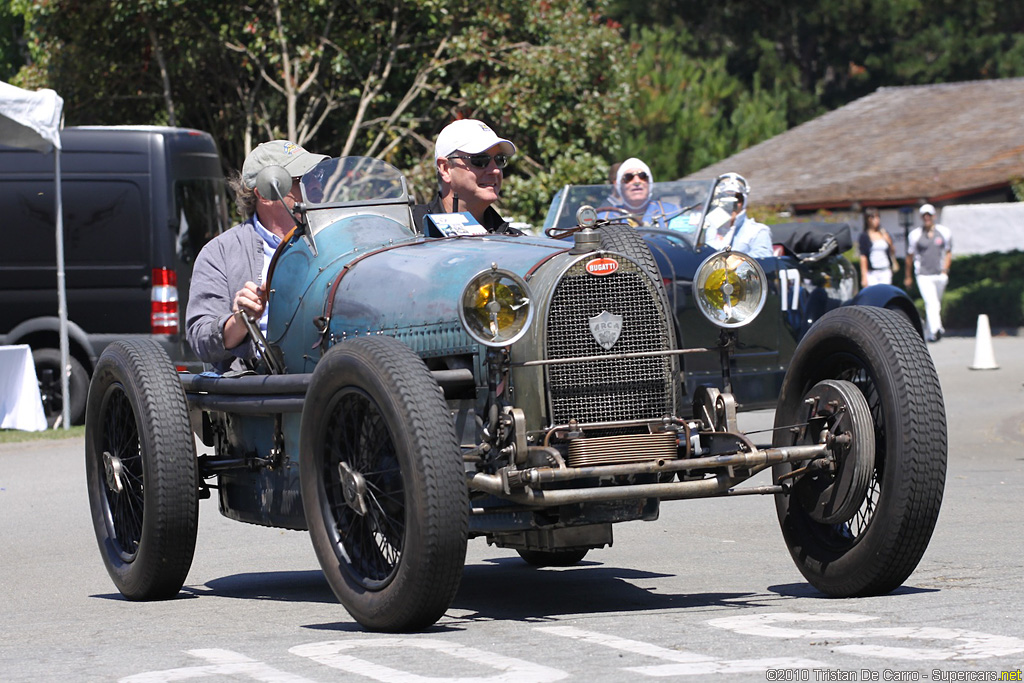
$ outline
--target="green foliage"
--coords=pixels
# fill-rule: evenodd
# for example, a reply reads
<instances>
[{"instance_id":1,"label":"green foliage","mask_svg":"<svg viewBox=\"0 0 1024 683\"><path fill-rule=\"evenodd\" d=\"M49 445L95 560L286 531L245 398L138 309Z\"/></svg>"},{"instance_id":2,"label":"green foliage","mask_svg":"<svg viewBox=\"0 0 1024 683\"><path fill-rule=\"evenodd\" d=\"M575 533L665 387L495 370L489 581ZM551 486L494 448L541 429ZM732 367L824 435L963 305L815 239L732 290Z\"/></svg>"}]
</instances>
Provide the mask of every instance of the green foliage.
<instances>
[{"instance_id":1,"label":"green foliage","mask_svg":"<svg viewBox=\"0 0 1024 683\"><path fill-rule=\"evenodd\" d=\"M486 23L474 34L461 37L460 46L467 66L476 72L476 77L461 84L462 113L489 121L501 135L515 141L519 150L508 173L503 191L503 212L510 217L540 225L556 188L567 183L601 182L608 173L607 141L616 135L623 119L629 115L629 89L623 65L629 57L616 31L599 20L584 0L562 0L558 2L509 3L482 15ZM473 60L474 52L482 57Z\"/></svg>"},{"instance_id":2,"label":"green foliage","mask_svg":"<svg viewBox=\"0 0 1024 683\"><path fill-rule=\"evenodd\" d=\"M986 278L956 289L947 290L943 300L942 314L944 326L948 329L975 329L979 314L986 314L992 327L1017 327L1024 326L1024 278L1019 277L1013 280L1003 281Z\"/></svg>"},{"instance_id":3,"label":"green foliage","mask_svg":"<svg viewBox=\"0 0 1024 683\"><path fill-rule=\"evenodd\" d=\"M0 81L10 82L25 61L25 51L22 45L23 37L23 21L21 17L14 14L8 3L0 3Z\"/></svg>"},{"instance_id":4,"label":"green foliage","mask_svg":"<svg viewBox=\"0 0 1024 683\"><path fill-rule=\"evenodd\" d=\"M316 151L332 155L359 154L381 157L407 172L419 197L428 197L433 188L432 140L443 126L462 115L484 119L520 146L507 186L504 210L532 222L540 221L551 190L548 184L598 180L607 168L607 142L627 113L622 41L615 29L604 24L588 0L560 0L484 5L463 0L392 0L370 3L256 1L251 3L210 3L205 0L145 0L87 4L74 0L15 0L32 46L33 66L21 73L55 89L64 97L67 125L149 123L191 126L212 132L230 169L238 168L247 151L264 139L287 137Z\"/></svg>"},{"instance_id":5,"label":"green foliage","mask_svg":"<svg viewBox=\"0 0 1024 683\"><path fill-rule=\"evenodd\" d=\"M684 31L662 28L639 28L631 33L630 44L636 51L636 57L628 67L627 82L632 84L632 115L623 120L620 140L615 156L619 160L632 156L642 158L651 168L656 178L668 180L681 177L785 130L786 98L781 92L762 89L758 80L750 90L728 72L725 58L705 59L687 55L686 48L694 40Z\"/></svg>"},{"instance_id":6,"label":"green foliage","mask_svg":"<svg viewBox=\"0 0 1024 683\"><path fill-rule=\"evenodd\" d=\"M1024 327L1024 251L1016 250L1011 252L963 256L954 258L950 272L950 278L942 304L943 323L946 328L968 330L975 328L979 314L987 314L992 327ZM916 302L923 317L923 304L918 297ZM909 294L919 297L915 286Z\"/></svg>"}]
</instances>

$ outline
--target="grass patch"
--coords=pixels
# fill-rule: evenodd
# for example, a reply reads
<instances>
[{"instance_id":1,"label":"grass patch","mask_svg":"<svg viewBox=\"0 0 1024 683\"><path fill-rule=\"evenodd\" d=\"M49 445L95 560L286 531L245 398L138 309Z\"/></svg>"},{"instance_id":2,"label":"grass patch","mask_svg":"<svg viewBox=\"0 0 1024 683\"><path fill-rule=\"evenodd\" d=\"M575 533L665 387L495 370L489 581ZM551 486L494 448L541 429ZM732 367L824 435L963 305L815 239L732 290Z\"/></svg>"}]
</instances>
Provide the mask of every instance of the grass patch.
<instances>
[{"instance_id":1,"label":"grass patch","mask_svg":"<svg viewBox=\"0 0 1024 683\"><path fill-rule=\"evenodd\" d=\"M84 425L72 427L68 430L60 429L49 429L44 431L36 432L17 430L10 430L6 429L0 430L0 443L11 443L29 441L67 439L84 437L85 431Z\"/></svg>"}]
</instances>

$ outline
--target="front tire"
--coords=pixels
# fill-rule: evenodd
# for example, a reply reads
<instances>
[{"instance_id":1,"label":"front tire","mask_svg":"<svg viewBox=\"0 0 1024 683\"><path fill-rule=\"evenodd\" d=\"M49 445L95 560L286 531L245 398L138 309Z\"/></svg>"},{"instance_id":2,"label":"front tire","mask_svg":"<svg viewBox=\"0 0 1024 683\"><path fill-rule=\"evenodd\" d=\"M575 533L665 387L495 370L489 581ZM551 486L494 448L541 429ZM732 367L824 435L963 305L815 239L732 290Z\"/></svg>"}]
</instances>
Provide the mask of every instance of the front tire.
<instances>
[{"instance_id":1,"label":"front tire","mask_svg":"<svg viewBox=\"0 0 1024 683\"><path fill-rule=\"evenodd\" d=\"M460 582L467 547L469 501L461 452L444 396L422 360L400 341L385 337L369 337L343 342L330 349L316 366L309 388L301 423L300 474L303 505L312 543L322 568L336 596L354 618L367 629L396 632L420 630L434 624L450 606Z\"/></svg>"},{"instance_id":2,"label":"front tire","mask_svg":"<svg viewBox=\"0 0 1024 683\"><path fill-rule=\"evenodd\" d=\"M658 280L661 287L663 287L661 273L652 251L642 236L635 228L622 224L609 224L601 227L602 245L604 249L621 253L639 263L650 275Z\"/></svg>"},{"instance_id":3,"label":"front tire","mask_svg":"<svg viewBox=\"0 0 1024 683\"><path fill-rule=\"evenodd\" d=\"M847 521L828 523L817 521L795 495L776 495L776 506L784 538L798 568L811 584L831 597L850 597L886 594L901 585L916 567L926 550L938 516L943 492L947 454L946 416L937 374L925 344L897 313L877 307L849 306L830 311L815 323L799 344L785 378L776 413L775 446L793 445L799 439L789 427L805 419L804 397L819 381L833 379L852 381L867 401L875 434L874 465L868 479L867 494L859 508ZM794 467L788 463L774 467L775 482L784 481Z\"/></svg>"},{"instance_id":4,"label":"front tire","mask_svg":"<svg viewBox=\"0 0 1024 683\"><path fill-rule=\"evenodd\" d=\"M129 600L157 600L171 598L180 591L193 560L198 524L197 467L194 442L185 396L173 364L159 346L145 339L112 343L100 357L90 386L86 417L86 471L91 513L99 548L108 572L119 591Z\"/></svg>"}]
</instances>

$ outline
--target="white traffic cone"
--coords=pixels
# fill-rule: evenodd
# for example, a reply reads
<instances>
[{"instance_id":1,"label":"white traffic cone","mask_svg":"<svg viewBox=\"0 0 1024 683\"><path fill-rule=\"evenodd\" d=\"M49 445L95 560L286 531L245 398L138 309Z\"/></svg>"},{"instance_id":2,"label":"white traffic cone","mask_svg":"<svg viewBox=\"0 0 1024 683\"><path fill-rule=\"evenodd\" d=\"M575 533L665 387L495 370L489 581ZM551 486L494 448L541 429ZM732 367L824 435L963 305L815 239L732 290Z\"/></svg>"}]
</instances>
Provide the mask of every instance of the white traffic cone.
<instances>
[{"instance_id":1,"label":"white traffic cone","mask_svg":"<svg viewBox=\"0 0 1024 683\"><path fill-rule=\"evenodd\" d=\"M994 357L991 333L988 316L985 313L978 316L974 362L968 369L977 370L982 370L999 369Z\"/></svg>"}]
</instances>

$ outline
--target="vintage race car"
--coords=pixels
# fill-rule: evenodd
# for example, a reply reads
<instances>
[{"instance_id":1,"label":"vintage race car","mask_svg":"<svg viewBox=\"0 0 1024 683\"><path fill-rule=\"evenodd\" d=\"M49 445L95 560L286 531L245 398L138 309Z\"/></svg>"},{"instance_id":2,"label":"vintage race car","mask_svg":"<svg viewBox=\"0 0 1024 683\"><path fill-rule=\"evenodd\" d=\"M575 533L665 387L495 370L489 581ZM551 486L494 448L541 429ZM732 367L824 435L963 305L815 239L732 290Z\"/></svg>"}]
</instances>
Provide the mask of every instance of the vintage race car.
<instances>
[{"instance_id":1,"label":"vintage race car","mask_svg":"<svg viewBox=\"0 0 1024 683\"><path fill-rule=\"evenodd\" d=\"M597 220L589 208L558 239L482 234L467 213L436 216L414 227L404 178L379 160L353 157L325 161L304 177L296 230L279 248L271 265L268 334L249 326L263 349L259 371L244 377L178 373L159 347L142 341L114 343L103 353L90 386L85 438L88 494L100 553L116 588L130 600L166 599L179 593L191 565L198 527L198 500L216 493L222 514L243 522L307 531L326 578L348 612L368 630L405 631L427 628L444 614L456 594L471 537L516 550L530 565L570 565L611 542L614 523L657 519L661 501L752 494L774 495L786 545L806 579L829 596L862 596L891 592L913 572L929 543L942 498L946 456L945 416L938 379L925 345L906 319L881 307L847 306L824 314L803 337L790 362L777 404L776 429L770 443L756 443L738 429L730 376L738 335L763 309L770 283L757 261L727 250L710 256L696 271L688 295L721 332L709 346L680 348L668 293L651 252L634 229ZM720 366L719 385L684 391L678 361L701 354ZM270 168L257 179L261 195L273 197L292 185L285 169ZM772 467L771 483L743 483ZM208 447L197 456L196 437Z\"/></svg>"},{"instance_id":2,"label":"vintage race car","mask_svg":"<svg viewBox=\"0 0 1024 683\"><path fill-rule=\"evenodd\" d=\"M773 408L797 344L817 320L830 310L849 305L865 305L887 308L903 314L923 337L922 321L912 301L903 290L891 285L874 285L859 290L855 269L843 255L852 245L850 229L846 223L803 222L772 225L774 255L757 259L769 282L764 313L745 327L733 356L732 387L742 410ZM566 186L555 195L545 220L544 230L559 230L575 226L577 208L586 205L597 207L599 214L634 223L655 256L666 285L675 318L677 338L680 348L715 345L720 331L699 312L690 291L697 269L715 250L706 243L717 179L662 182L652 184L652 200L667 208L663 213L648 212L646 225L620 208L606 206L612 185ZM707 383L721 387L719 365L710 357L685 356L682 362L688 394Z\"/></svg>"}]
</instances>

